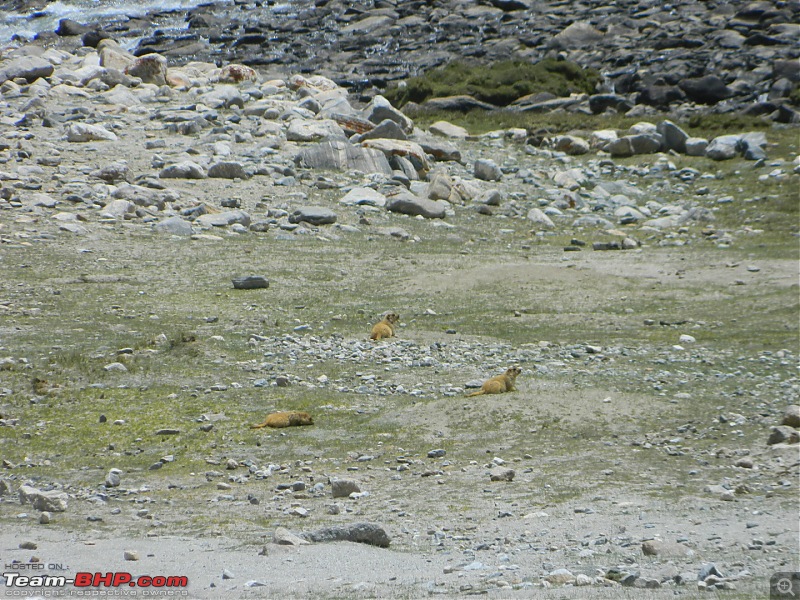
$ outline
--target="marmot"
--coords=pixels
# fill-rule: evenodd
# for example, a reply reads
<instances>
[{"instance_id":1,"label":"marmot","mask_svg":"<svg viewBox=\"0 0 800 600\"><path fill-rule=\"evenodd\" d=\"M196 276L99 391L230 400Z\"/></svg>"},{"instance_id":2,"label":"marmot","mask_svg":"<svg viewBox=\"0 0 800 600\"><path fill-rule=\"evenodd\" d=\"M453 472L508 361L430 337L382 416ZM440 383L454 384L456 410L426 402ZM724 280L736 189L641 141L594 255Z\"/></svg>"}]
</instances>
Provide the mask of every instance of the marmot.
<instances>
[{"instance_id":1,"label":"marmot","mask_svg":"<svg viewBox=\"0 0 800 600\"><path fill-rule=\"evenodd\" d=\"M263 423L251 426L251 429L257 429L265 427L282 428L293 426L298 426L313 425L313 420L310 414L306 412L290 411L282 411L274 413L268 415Z\"/></svg>"},{"instance_id":2,"label":"marmot","mask_svg":"<svg viewBox=\"0 0 800 600\"><path fill-rule=\"evenodd\" d=\"M395 323L399 322L400 316L395 313L387 313L381 321L375 324L372 328L370 338L372 340L380 340L384 338L389 338L394 336L395 330Z\"/></svg>"},{"instance_id":3,"label":"marmot","mask_svg":"<svg viewBox=\"0 0 800 600\"><path fill-rule=\"evenodd\" d=\"M469 397L487 394L497 394L516 390L514 385L517 377L523 370L517 366L508 368L505 373L491 378L482 384L481 389L466 396Z\"/></svg>"}]
</instances>

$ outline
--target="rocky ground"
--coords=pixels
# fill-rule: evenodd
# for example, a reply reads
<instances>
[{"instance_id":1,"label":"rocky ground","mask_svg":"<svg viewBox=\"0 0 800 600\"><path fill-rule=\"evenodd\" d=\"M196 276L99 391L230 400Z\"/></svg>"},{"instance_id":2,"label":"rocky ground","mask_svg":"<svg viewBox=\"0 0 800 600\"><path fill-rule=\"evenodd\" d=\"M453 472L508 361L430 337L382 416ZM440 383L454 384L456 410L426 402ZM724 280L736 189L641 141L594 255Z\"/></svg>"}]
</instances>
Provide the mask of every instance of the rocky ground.
<instances>
[{"instance_id":1,"label":"rocky ground","mask_svg":"<svg viewBox=\"0 0 800 600\"><path fill-rule=\"evenodd\" d=\"M166 11L140 18L116 19L89 23L63 22L55 32L40 34L41 42L73 44L80 40L93 47L102 36L110 36L139 55L155 51L179 65L194 60L246 64L281 77L296 73L325 75L352 90L371 96L388 85L455 60L488 62L516 58L537 62L546 57L560 57L603 73L603 99L591 106L592 111L627 110L633 105L663 109L689 103L727 113L744 110L753 115L770 115L784 123L795 119L796 103L787 102L800 80L797 41L800 6L797 2L676 2L667 4L634 0L615 3L613 7L601 2L562 2L517 0L405 2L319 1L298 0L282 3L237 1L233 3L208 3L188 12ZM522 110L545 110L544 98L534 98L517 107ZM3 7L18 11L32 3L6 2Z\"/></svg>"},{"instance_id":2,"label":"rocky ground","mask_svg":"<svg viewBox=\"0 0 800 600\"><path fill-rule=\"evenodd\" d=\"M767 596L773 573L798 571L798 451L797 130L766 122L756 131L690 132L663 113L620 131L604 127L534 140L526 129L507 128L476 136L447 121L421 126L377 96L365 104L328 78L309 74L270 79L242 64L176 64L158 56L136 58L108 41L69 52L30 44L3 57L0 192L0 418L2 553L5 571L45 572L128 571L138 575L187 575L190 597L398 597L488 595L495 597L662 598L712 592L731 599ZM466 399L464 395L514 363L523 369L515 393ZM288 409L312 412L315 425L278 431L249 430L269 412ZM402 315L396 339L369 342L369 325L389 309ZM264 277L257 289L234 289L233 280Z\"/></svg>"}]
</instances>

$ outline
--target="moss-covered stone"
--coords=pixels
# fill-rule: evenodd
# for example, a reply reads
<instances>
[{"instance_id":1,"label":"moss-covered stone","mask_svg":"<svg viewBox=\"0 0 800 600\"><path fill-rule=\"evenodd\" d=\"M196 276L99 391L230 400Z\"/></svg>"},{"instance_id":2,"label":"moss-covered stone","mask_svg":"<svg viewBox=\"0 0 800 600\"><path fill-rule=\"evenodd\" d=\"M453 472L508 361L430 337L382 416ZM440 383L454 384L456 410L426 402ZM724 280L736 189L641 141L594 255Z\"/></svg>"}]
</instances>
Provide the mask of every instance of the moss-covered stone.
<instances>
[{"instance_id":1,"label":"moss-covered stone","mask_svg":"<svg viewBox=\"0 0 800 600\"><path fill-rule=\"evenodd\" d=\"M510 60L487 64L469 64L461 62L453 62L408 80L403 84L390 87L385 95L396 106L401 106L410 101L420 103L430 98L460 95L468 95L497 106L506 106L526 95L545 92L564 97L575 92L592 93L600 78L599 73L593 69L585 69L572 62L553 59L546 59L537 63L517 60Z\"/></svg>"}]
</instances>

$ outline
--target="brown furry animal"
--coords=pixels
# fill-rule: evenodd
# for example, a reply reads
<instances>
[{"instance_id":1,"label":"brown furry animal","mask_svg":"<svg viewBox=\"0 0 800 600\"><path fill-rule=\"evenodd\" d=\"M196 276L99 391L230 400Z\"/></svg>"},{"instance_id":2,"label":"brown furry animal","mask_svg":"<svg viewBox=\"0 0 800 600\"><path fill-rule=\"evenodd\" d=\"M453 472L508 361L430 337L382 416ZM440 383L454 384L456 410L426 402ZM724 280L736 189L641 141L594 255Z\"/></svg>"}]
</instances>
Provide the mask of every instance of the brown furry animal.
<instances>
[{"instance_id":1,"label":"brown furry animal","mask_svg":"<svg viewBox=\"0 0 800 600\"><path fill-rule=\"evenodd\" d=\"M521 368L515 366L506 370L504 374L493 377L483 383L480 390L467 395L469 397L487 394L497 394L516 390L515 385L515 381L518 375L522 372Z\"/></svg>"},{"instance_id":2,"label":"brown furry animal","mask_svg":"<svg viewBox=\"0 0 800 600\"><path fill-rule=\"evenodd\" d=\"M372 328L370 338L372 340L380 340L384 338L389 338L394 336L395 332L395 323L399 322L400 316L395 313L387 313L381 321L375 324Z\"/></svg>"},{"instance_id":3,"label":"brown furry animal","mask_svg":"<svg viewBox=\"0 0 800 600\"><path fill-rule=\"evenodd\" d=\"M257 429L265 427L278 428L283 428L293 426L298 426L313 425L313 420L310 414L306 412L290 411L282 411L269 414L263 423L251 426L251 429Z\"/></svg>"}]
</instances>

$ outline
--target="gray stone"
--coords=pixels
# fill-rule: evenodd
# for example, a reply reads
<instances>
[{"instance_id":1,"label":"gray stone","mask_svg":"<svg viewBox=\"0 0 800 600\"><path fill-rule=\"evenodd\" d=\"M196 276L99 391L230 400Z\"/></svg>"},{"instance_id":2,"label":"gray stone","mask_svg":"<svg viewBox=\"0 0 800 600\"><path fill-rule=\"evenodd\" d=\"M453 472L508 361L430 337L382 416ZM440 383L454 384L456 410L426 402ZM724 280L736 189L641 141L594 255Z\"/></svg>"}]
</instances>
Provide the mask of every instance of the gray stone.
<instances>
[{"instance_id":1,"label":"gray stone","mask_svg":"<svg viewBox=\"0 0 800 600\"><path fill-rule=\"evenodd\" d=\"M0 83L10 80L17 79L25 79L30 84L40 78L50 77L54 71L54 66L47 60L43 58L34 56L25 56L19 58L13 59L0 66Z\"/></svg>"},{"instance_id":2,"label":"gray stone","mask_svg":"<svg viewBox=\"0 0 800 600\"><path fill-rule=\"evenodd\" d=\"M507 481L509 482L513 480L515 476L515 471L509 468L500 466L496 466L490 470L490 481Z\"/></svg>"},{"instance_id":3,"label":"gray stone","mask_svg":"<svg viewBox=\"0 0 800 600\"><path fill-rule=\"evenodd\" d=\"M497 189L491 189L481 193L476 199L476 202L490 206L499 206L503 199L503 195L501 191Z\"/></svg>"},{"instance_id":4,"label":"gray stone","mask_svg":"<svg viewBox=\"0 0 800 600\"><path fill-rule=\"evenodd\" d=\"M765 149L767 145L766 135L762 132L751 132L740 135L741 149L746 160L759 160L766 159Z\"/></svg>"},{"instance_id":5,"label":"gray stone","mask_svg":"<svg viewBox=\"0 0 800 600\"><path fill-rule=\"evenodd\" d=\"M118 487L121 483L121 479L122 471L116 468L112 468L108 473L105 479L105 486L109 488L114 487Z\"/></svg>"},{"instance_id":6,"label":"gray stone","mask_svg":"<svg viewBox=\"0 0 800 600\"><path fill-rule=\"evenodd\" d=\"M454 139L466 139L469 135L468 131L464 128L450 123L446 121L438 121L429 126L429 131L434 134L444 137Z\"/></svg>"},{"instance_id":7,"label":"gray stone","mask_svg":"<svg viewBox=\"0 0 800 600\"><path fill-rule=\"evenodd\" d=\"M485 181L499 181L502 177L502 172L499 166L492 159L479 159L475 161L473 173L476 178Z\"/></svg>"},{"instance_id":8,"label":"gray stone","mask_svg":"<svg viewBox=\"0 0 800 600\"><path fill-rule=\"evenodd\" d=\"M703 104L716 104L730 97L733 93L717 75L708 75L700 78L688 79L680 82L679 86L689 99L695 102Z\"/></svg>"},{"instance_id":9,"label":"gray stone","mask_svg":"<svg viewBox=\"0 0 800 600\"><path fill-rule=\"evenodd\" d=\"M395 122L401 127L404 132L409 133L413 130L413 121L397 109L393 107L389 101L384 97L380 95L376 95L368 105L362 111L363 116L371 122L377 124L381 124L384 120L389 119Z\"/></svg>"},{"instance_id":10,"label":"gray stone","mask_svg":"<svg viewBox=\"0 0 800 600\"><path fill-rule=\"evenodd\" d=\"M4 480L5 479L0 479L0 496L1 496L12 493L12 489L8 481Z\"/></svg>"},{"instance_id":11,"label":"gray stone","mask_svg":"<svg viewBox=\"0 0 800 600\"><path fill-rule=\"evenodd\" d=\"M30 503L36 510L52 512L62 512L66 511L68 504L68 495L64 492L56 490L48 491L42 491L27 485L21 485L18 491L20 504L25 504Z\"/></svg>"},{"instance_id":12,"label":"gray stone","mask_svg":"<svg viewBox=\"0 0 800 600\"><path fill-rule=\"evenodd\" d=\"M527 219L531 221L536 225L548 229L554 229L555 225L551 219L539 208L532 208L527 214Z\"/></svg>"},{"instance_id":13,"label":"gray stone","mask_svg":"<svg viewBox=\"0 0 800 600\"><path fill-rule=\"evenodd\" d=\"M262 276L247 276L243 277L235 278L232 281L234 289L264 289L269 287L269 280Z\"/></svg>"},{"instance_id":14,"label":"gray stone","mask_svg":"<svg viewBox=\"0 0 800 600\"><path fill-rule=\"evenodd\" d=\"M796 444L800 442L800 433L792 427L783 425L781 426L772 427L771 432L767 442L768 445L783 444Z\"/></svg>"},{"instance_id":15,"label":"gray stone","mask_svg":"<svg viewBox=\"0 0 800 600\"><path fill-rule=\"evenodd\" d=\"M731 159L735 157L739 154L741 145L741 136L737 134L735 135L725 135L714 138L707 147L705 153L707 157L718 161Z\"/></svg>"},{"instance_id":16,"label":"gray stone","mask_svg":"<svg viewBox=\"0 0 800 600\"><path fill-rule=\"evenodd\" d=\"M294 119L289 125L286 132L286 138L288 141L307 142L319 142L325 140L331 141L336 140L345 140L346 136L343 130L336 121L329 119L314 120L308 119Z\"/></svg>"},{"instance_id":17,"label":"gray stone","mask_svg":"<svg viewBox=\"0 0 800 600\"><path fill-rule=\"evenodd\" d=\"M386 139L390 139L407 140L407 135L399 123L390 119L385 119L368 132L354 136L352 142L359 143L364 140L381 138Z\"/></svg>"},{"instance_id":18,"label":"gray stone","mask_svg":"<svg viewBox=\"0 0 800 600\"><path fill-rule=\"evenodd\" d=\"M556 569L545 575L545 580L551 584L556 585L565 585L574 583L575 577L572 572L566 569Z\"/></svg>"},{"instance_id":19,"label":"gray stone","mask_svg":"<svg viewBox=\"0 0 800 600\"><path fill-rule=\"evenodd\" d=\"M124 161L120 161L105 166L90 173L91 176L113 184L114 183L122 181L128 181L130 173L127 163Z\"/></svg>"},{"instance_id":20,"label":"gray stone","mask_svg":"<svg viewBox=\"0 0 800 600\"><path fill-rule=\"evenodd\" d=\"M446 215L446 206L444 203L430 200L426 198L421 198L406 190L401 190L400 192L389 197L386 207L388 211L415 216L422 216L426 218L436 218L443 219Z\"/></svg>"},{"instance_id":21,"label":"gray stone","mask_svg":"<svg viewBox=\"0 0 800 600\"><path fill-rule=\"evenodd\" d=\"M273 543L280 545L290 545L294 546L307 545L311 543L307 540L290 532L288 529L282 527L278 527L273 535Z\"/></svg>"},{"instance_id":22,"label":"gray stone","mask_svg":"<svg viewBox=\"0 0 800 600\"><path fill-rule=\"evenodd\" d=\"M558 151L562 151L569 155L582 155L588 153L590 149L589 143L584 139L576 136L568 135L557 136L553 147Z\"/></svg>"},{"instance_id":23,"label":"gray stone","mask_svg":"<svg viewBox=\"0 0 800 600\"><path fill-rule=\"evenodd\" d=\"M796 405L790 405L784 412L782 419L782 425L796 428L800 428L800 406Z\"/></svg>"},{"instance_id":24,"label":"gray stone","mask_svg":"<svg viewBox=\"0 0 800 600\"><path fill-rule=\"evenodd\" d=\"M232 85L217 85L211 91L202 95L201 100L205 105L215 109L222 108L230 108L235 106L244 109L245 105L244 98L238 88Z\"/></svg>"},{"instance_id":25,"label":"gray stone","mask_svg":"<svg viewBox=\"0 0 800 600\"><path fill-rule=\"evenodd\" d=\"M438 140L427 138L422 138L417 140L419 145L425 153L432 156L438 161L451 161L460 162L462 157L460 149L452 143L442 140Z\"/></svg>"},{"instance_id":26,"label":"gray stone","mask_svg":"<svg viewBox=\"0 0 800 600\"><path fill-rule=\"evenodd\" d=\"M114 133L107 130L103 126L83 123L71 123L67 129L65 137L68 142L75 143L80 143L94 141L115 141L119 138Z\"/></svg>"},{"instance_id":27,"label":"gray stone","mask_svg":"<svg viewBox=\"0 0 800 600\"><path fill-rule=\"evenodd\" d=\"M121 200L117 199L110 202L105 206L101 215L103 218L122 218L128 215L135 213L136 205L127 200Z\"/></svg>"},{"instance_id":28,"label":"gray stone","mask_svg":"<svg viewBox=\"0 0 800 600\"><path fill-rule=\"evenodd\" d=\"M378 150L353 145L346 141L333 140L323 142L302 150L295 158L295 163L308 168L340 170L341 171L356 170L365 173L379 173L391 176L392 169L384 153Z\"/></svg>"},{"instance_id":29,"label":"gray stone","mask_svg":"<svg viewBox=\"0 0 800 600\"><path fill-rule=\"evenodd\" d=\"M159 54L152 53L137 58L124 69L124 73L132 77L138 77L145 83L149 83L160 86L166 85L167 67L167 59Z\"/></svg>"},{"instance_id":30,"label":"gray stone","mask_svg":"<svg viewBox=\"0 0 800 600\"><path fill-rule=\"evenodd\" d=\"M595 44L604 38L604 34L587 22L576 21L572 23L554 37L549 46L555 48L568 49L581 48Z\"/></svg>"},{"instance_id":31,"label":"gray stone","mask_svg":"<svg viewBox=\"0 0 800 600\"><path fill-rule=\"evenodd\" d=\"M192 161L184 161L180 163L174 164L164 168L159 174L159 178L196 179L205 179L207 176L203 168L198 164Z\"/></svg>"},{"instance_id":32,"label":"gray stone","mask_svg":"<svg viewBox=\"0 0 800 600\"><path fill-rule=\"evenodd\" d=\"M178 216L172 216L155 224L154 230L173 235L186 236L191 236L194 232L192 225L190 222Z\"/></svg>"},{"instance_id":33,"label":"gray stone","mask_svg":"<svg viewBox=\"0 0 800 600\"><path fill-rule=\"evenodd\" d=\"M663 141L663 145L666 149L681 153L686 153L686 142L689 137L687 133L674 123L668 120L664 120L659 123L657 127L657 131L662 137Z\"/></svg>"},{"instance_id":34,"label":"gray stone","mask_svg":"<svg viewBox=\"0 0 800 600\"><path fill-rule=\"evenodd\" d=\"M377 207L385 207L387 200L385 196L372 188L357 187L350 190L343 198L339 200L339 203L348 206L361 205L365 205Z\"/></svg>"},{"instance_id":35,"label":"gray stone","mask_svg":"<svg viewBox=\"0 0 800 600\"><path fill-rule=\"evenodd\" d=\"M325 207L315 206L307 206L296 209L289 217L289 223L295 223L306 222L313 225L322 225L335 223L337 219L337 215L331 210Z\"/></svg>"},{"instance_id":36,"label":"gray stone","mask_svg":"<svg viewBox=\"0 0 800 600\"><path fill-rule=\"evenodd\" d=\"M690 137L685 140L685 150L687 155L692 156L704 156L709 143L706 138Z\"/></svg>"},{"instance_id":37,"label":"gray stone","mask_svg":"<svg viewBox=\"0 0 800 600\"><path fill-rule=\"evenodd\" d=\"M384 529L378 525L367 523L356 523L356 524L338 527L328 527L304 534L303 537L312 542L327 542L346 541L371 545L384 548L390 547L390 539Z\"/></svg>"},{"instance_id":38,"label":"gray stone","mask_svg":"<svg viewBox=\"0 0 800 600\"><path fill-rule=\"evenodd\" d=\"M348 497L353 493L361 493L360 483L353 479L338 479L338 478L331 481L332 496L335 498L340 497Z\"/></svg>"},{"instance_id":39,"label":"gray stone","mask_svg":"<svg viewBox=\"0 0 800 600\"><path fill-rule=\"evenodd\" d=\"M251 220L250 216L247 212L239 210L234 210L218 213L201 215L196 221L197 224L206 227L226 227L237 223L245 227L249 227Z\"/></svg>"},{"instance_id":40,"label":"gray stone","mask_svg":"<svg viewBox=\"0 0 800 600\"><path fill-rule=\"evenodd\" d=\"M222 162L212 165L209 169L207 175L211 178L234 179L248 179L250 175L247 172L242 164L237 162Z\"/></svg>"},{"instance_id":41,"label":"gray stone","mask_svg":"<svg viewBox=\"0 0 800 600\"><path fill-rule=\"evenodd\" d=\"M642 543L642 553L647 556L678 557L686 557L693 556L694 552L691 548L679 543L674 543L657 540L648 540Z\"/></svg>"}]
</instances>

